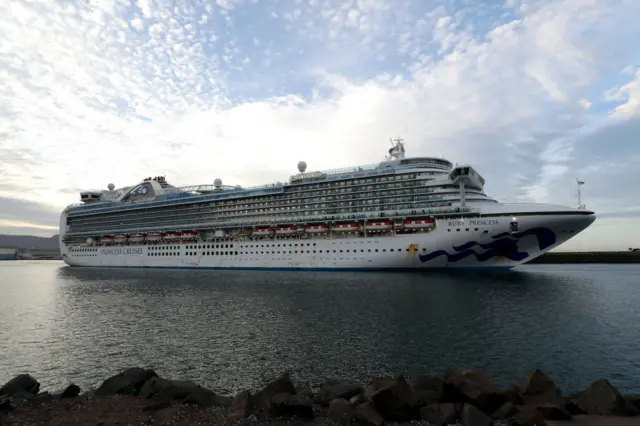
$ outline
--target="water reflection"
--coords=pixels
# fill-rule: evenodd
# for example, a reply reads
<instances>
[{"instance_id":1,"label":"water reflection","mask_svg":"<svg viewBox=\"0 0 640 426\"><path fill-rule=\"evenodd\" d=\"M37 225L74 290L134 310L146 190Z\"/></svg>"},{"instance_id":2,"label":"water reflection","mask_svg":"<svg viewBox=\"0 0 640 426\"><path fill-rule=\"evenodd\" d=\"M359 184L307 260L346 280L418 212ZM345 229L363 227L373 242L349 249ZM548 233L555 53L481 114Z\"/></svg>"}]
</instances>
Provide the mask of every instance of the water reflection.
<instances>
[{"instance_id":1,"label":"water reflection","mask_svg":"<svg viewBox=\"0 0 640 426\"><path fill-rule=\"evenodd\" d=\"M627 324L638 323L640 296L635 284L639 268L614 267L571 270L539 266L512 272L442 271L421 274L241 271L124 270L71 268L37 264L26 273L12 275L26 289L12 292L13 311L5 311L5 301L0 302L0 319L35 337L28 343L14 339L0 348L12 354L10 363L0 367L2 377L27 369L49 384L63 385L65 377L89 387L115 370L135 365L149 366L168 376L191 378L213 388L230 391L262 384L260 380L290 368L296 380L316 383L332 375L362 380L379 374L440 372L448 365L484 369L500 382L520 381L531 368L540 367L553 376L564 390L579 388L600 377L610 377L621 388L640 392L637 360L640 332ZM20 319L37 310L41 318L30 327L20 326ZM24 294L41 295L34 299Z\"/></svg>"}]
</instances>

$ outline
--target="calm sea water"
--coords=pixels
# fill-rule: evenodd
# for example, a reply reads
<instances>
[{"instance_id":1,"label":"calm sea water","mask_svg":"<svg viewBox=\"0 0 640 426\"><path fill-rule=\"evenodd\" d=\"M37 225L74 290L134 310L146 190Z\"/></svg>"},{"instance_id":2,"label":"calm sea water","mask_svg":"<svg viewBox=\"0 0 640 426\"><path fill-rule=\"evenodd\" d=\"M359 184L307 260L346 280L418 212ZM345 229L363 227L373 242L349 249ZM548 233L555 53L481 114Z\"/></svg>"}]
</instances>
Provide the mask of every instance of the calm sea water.
<instances>
[{"instance_id":1,"label":"calm sea water","mask_svg":"<svg viewBox=\"0 0 640 426\"><path fill-rule=\"evenodd\" d=\"M97 386L104 377L131 366L151 367L164 377L192 379L208 387L226 392L260 386L264 380L288 368L296 381L314 384L335 376L364 381L376 375L403 373L410 375L429 373L441 374L446 366L480 369L490 374L498 384L520 383L528 371L539 367L549 374L565 392L581 389L600 377L607 378L622 391L640 393L640 265L534 265L518 271L495 273L365 273L75 269L54 261L12 261L0 263L0 383L21 372L29 372L41 381L42 388L54 391L72 381L85 388Z\"/></svg>"}]
</instances>

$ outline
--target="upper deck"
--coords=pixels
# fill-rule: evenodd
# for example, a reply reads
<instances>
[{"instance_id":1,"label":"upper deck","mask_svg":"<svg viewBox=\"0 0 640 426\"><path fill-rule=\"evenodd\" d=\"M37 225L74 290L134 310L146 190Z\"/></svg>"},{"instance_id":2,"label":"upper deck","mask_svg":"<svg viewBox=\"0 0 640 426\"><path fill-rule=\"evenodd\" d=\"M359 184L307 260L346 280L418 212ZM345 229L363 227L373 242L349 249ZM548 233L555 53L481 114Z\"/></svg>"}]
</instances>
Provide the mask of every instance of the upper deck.
<instances>
[{"instance_id":1,"label":"upper deck","mask_svg":"<svg viewBox=\"0 0 640 426\"><path fill-rule=\"evenodd\" d=\"M222 185L221 179L216 179L213 184L196 185L181 187L175 187L167 183L163 177L148 178L136 185L115 190L112 184L107 191L90 191L83 193L83 200L87 196L84 204L76 204L67 207L67 215L71 217L155 207L159 207L190 203L198 203L282 194L289 188L300 188L322 183L387 176L412 172L446 174L453 168L453 164L446 159L427 157L404 158L404 148L400 140L396 142L385 161L375 164L365 165L321 171L306 172L306 163L302 162L298 164L299 173L291 176L288 182L278 182L270 184L245 188L238 186Z\"/></svg>"}]
</instances>

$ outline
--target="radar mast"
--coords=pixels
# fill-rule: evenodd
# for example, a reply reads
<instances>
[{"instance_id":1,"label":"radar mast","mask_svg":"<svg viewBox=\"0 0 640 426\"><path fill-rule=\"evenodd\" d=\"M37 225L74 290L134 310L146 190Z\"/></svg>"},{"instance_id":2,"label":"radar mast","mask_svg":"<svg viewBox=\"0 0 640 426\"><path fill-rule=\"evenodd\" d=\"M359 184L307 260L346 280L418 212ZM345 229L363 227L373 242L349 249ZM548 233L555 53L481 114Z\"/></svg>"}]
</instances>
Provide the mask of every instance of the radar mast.
<instances>
[{"instance_id":1,"label":"radar mast","mask_svg":"<svg viewBox=\"0 0 640 426\"><path fill-rule=\"evenodd\" d=\"M393 147L388 150L389 155L384 158L387 160L400 160L405 158L405 152L404 143L403 139L399 138L391 138L390 141Z\"/></svg>"}]
</instances>

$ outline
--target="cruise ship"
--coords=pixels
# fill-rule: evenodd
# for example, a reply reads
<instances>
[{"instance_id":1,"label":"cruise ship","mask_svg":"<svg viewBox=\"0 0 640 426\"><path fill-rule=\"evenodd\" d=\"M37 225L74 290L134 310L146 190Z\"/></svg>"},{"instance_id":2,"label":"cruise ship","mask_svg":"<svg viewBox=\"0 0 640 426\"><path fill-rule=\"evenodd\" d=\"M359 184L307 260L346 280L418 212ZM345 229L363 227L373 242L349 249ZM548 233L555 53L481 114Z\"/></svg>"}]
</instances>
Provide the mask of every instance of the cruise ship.
<instances>
[{"instance_id":1,"label":"cruise ship","mask_svg":"<svg viewBox=\"0 0 640 426\"><path fill-rule=\"evenodd\" d=\"M250 188L225 185L218 178L211 184L183 187L172 186L164 176L144 178L139 184L118 189L110 183L107 190L81 192L81 203L69 206L62 212L60 220L60 248L62 257L68 265L83 267L110 267L315 270L421 270L429 268L491 268L510 269L533 259L565 242L589 226L595 219L595 214L581 206L577 208L553 205L501 203L485 194L483 177L469 164L454 164L440 157L405 157L405 142L396 138L381 163L327 171L308 171L305 161L298 162L298 172L287 181Z\"/></svg>"}]
</instances>

